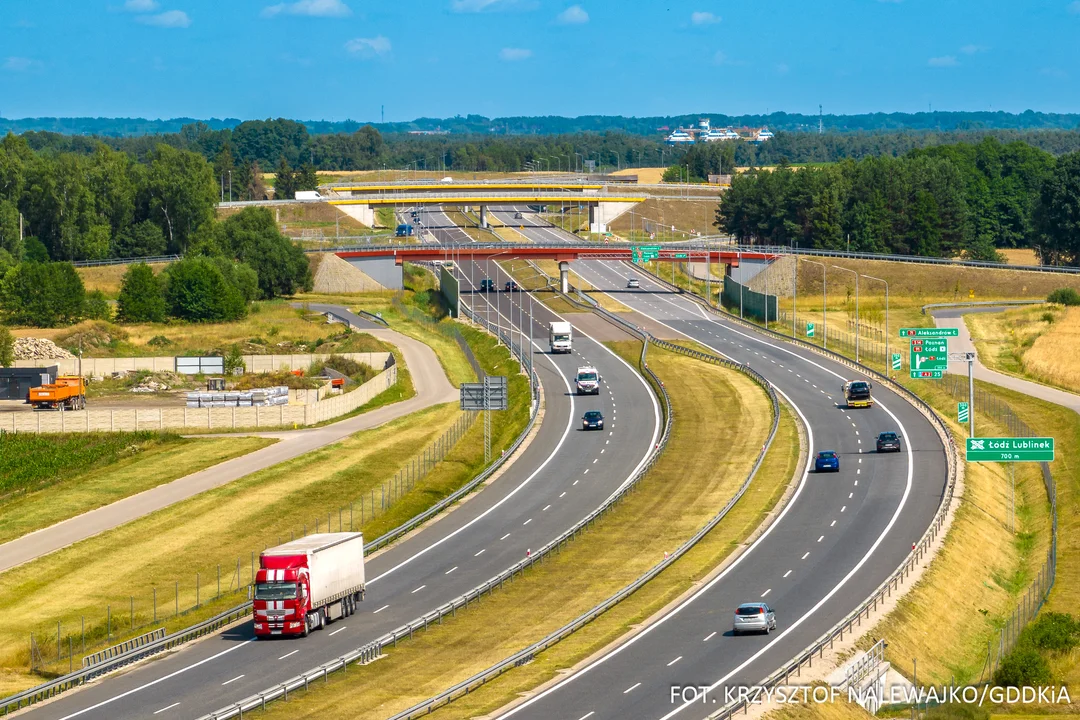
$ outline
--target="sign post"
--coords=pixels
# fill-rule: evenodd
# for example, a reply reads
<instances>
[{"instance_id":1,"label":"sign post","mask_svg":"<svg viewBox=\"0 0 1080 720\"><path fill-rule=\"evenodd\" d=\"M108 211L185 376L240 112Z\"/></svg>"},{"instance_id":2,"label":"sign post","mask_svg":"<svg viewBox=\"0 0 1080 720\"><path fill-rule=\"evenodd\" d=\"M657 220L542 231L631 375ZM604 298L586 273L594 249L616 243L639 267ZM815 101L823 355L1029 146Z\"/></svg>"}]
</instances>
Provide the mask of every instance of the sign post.
<instances>
[{"instance_id":1,"label":"sign post","mask_svg":"<svg viewBox=\"0 0 1080 720\"><path fill-rule=\"evenodd\" d=\"M462 411L482 411L484 415L485 439L485 463L490 462L491 450L491 439L490 410L506 410L508 406L508 393L507 378L503 376L497 376L485 375L480 383L464 383L460 385L460 407Z\"/></svg>"}]
</instances>

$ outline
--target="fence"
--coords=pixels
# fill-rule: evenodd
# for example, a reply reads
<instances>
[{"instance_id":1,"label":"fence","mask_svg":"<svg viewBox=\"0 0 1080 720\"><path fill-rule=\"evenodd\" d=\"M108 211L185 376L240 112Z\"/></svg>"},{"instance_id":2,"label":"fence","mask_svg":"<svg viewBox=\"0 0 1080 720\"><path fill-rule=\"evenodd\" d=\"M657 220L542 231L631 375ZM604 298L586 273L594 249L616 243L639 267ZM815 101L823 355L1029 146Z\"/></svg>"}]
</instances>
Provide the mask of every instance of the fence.
<instances>
[{"instance_id":1,"label":"fence","mask_svg":"<svg viewBox=\"0 0 1080 720\"><path fill-rule=\"evenodd\" d=\"M177 358L172 356L117 358L84 358L80 361L76 358L67 358L52 360L16 360L13 367L39 367L43 364L57 365L59 374L64 375L81 374L85 377L106 377L118 373L129 373L142 371L157 372L175 372L177 368ZM242 355L242 359L247 372L260 373L289 369L305 369L330 358L329 354L303 354ZM389 352L366 352L362 353L339 353L345 357L377 369L386 366Z\"/></svg>"},{"instance_id":2,"label":"fence","mask_svg":"<svg viewBox=\"0 0 1080 720\"><path fill-rule=\"evenodd\" d=\"M766 304L767 302L769 320L774 322L777 318L777 299L775 295L767 295L754 291L739 283L729 276L724 276L723 281L723 289L721 295L721 301L725 307L739 309L741 315L749 316L762 321L766 315Z\"/></svg>"}]
</instances>

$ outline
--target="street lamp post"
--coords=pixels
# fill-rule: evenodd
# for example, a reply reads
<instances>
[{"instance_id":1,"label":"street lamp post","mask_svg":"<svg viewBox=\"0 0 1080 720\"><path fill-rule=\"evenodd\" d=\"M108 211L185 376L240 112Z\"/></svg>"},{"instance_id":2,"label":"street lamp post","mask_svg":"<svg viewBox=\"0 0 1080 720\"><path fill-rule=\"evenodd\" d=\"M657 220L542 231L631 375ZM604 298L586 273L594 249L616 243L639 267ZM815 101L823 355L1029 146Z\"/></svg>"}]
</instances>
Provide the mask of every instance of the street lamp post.
<instances>
[{"instance_id":1,"label":"street lamp post","mask_svg":"<svg viewBox=\"0 0 1080 720\"><path fill-rule=\"evenodd\" d=\"M857 271L846 268L840 266L832 265L832 267L848 272L852 272L855 277L856 316L855 329L855 344L856 362L861 362L860 355L860 331L859 300L859 281L858 283L859 274Z\"/></svg>"},{"instance_id":2,"label":"street lamp post","mask_svg":"<svg viewBox=\"0 0 1080 720\"><path fill-rule=\"evenodd\" d=\"M827 269L825 264L803 258L804 262L821 266L823 270L823 286L822 327L822 333L823 347L827 350L827 310L826 275Z\"/></svg>"},{"instance_id":3,"label":"street lamp post","mask_svg":"<svg viewBox=\"0 0 1080 720\"><path fill-rule=\"evenodd\" d=\"M889 312L889 287L888 282L882 279L867 275L863 275L864 278L881 282L885 285L885 355L884 359L886 367L886 377L888 377L891 369L891 365L889 357L889 322L888 318Z\"/></svg>"}]
</instances>

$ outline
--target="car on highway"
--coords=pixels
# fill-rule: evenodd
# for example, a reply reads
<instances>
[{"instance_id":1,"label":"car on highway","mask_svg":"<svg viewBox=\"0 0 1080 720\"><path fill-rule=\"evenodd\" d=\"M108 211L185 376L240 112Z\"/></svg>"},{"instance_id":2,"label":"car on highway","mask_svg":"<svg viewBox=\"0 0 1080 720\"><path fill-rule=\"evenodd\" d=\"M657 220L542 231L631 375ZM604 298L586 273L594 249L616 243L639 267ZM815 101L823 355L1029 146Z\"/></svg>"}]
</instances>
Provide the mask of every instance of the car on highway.
<instances>
[{"instance_id":1,"label":"car on highway","mask_svg":"<svg viewBox=\"0 0 1080 720\"><path fill-rule=\"evenodd\" d=\"M586 411L582 418L583 426L582 430L603 430L604 426L604 419L602 413L596 410Z\"/></svg>"},{"instance_id":2,"label":"car on highway","mask_svg":"<svg viewBox=\"0 0 1080 720\"><path fill-rule=\"evenodd\" d=\"M519 290L519 286L516 282L511 280L506 282L503 289L507 292L510 292Z\"/></svg>"},{"instance_id":3,"label":"car on highway","mask_svg":"<svg viewBox=\"0 0 1080 720\"><path fill-rule=\"evenodd\" d=\"M901 442L897 433L892 431L887 431L879 433L876 443L876 451L880 453L885 452L901 452Z\"/></svg>"},{"instance_id":4,"label":"car on highway","mask_svg":"<svg viewBox=\"0 0 1080 720\"><path fill-rule=\"evenodd\" d=\"M493 280L489 278L481 279L480 288L480 292L495 292L495 286Z\"/></svg>"},{"instance_id":5,"label":"car on highway","mask_svg":"<svg viewBox=\"0 0 1080 720\"><path fill-rule=\"evenodd\" d=\"M520 212L515 212L514 217L514 219L522 219L523 217L522 213Z\"/></svg>"},{"instance_id":6,"label":"car on highway","mask_svg":"<svg viewBox=\"0 0 1080 720\"><path fill-rule=\"evenodd\" d=\"M825 450L817 453L814 463L814 472L821 472L828 471L839 472L839 459L838 455L835 451Z\"/></svg>"},{"instance_id":7,"label":"car on highway","mask_svg":"<svg viewBox=\"0 0 1080 720\"><path fill-rule=\"evenodd\" d=\"M640 286L639 280L636 278L628 278L626 287L634 289L635 288L639 288Z\"/></svg>"},{"instance_id":8,"label":"car on highway","mask_svg":"<svg viewBox=\"0 0 1080 720\"><path fill-rule=\"evenodd\" d=\"M735 611L733 623L733 636L745 632L762 632L767 635L772 630L776 629L775 613L767 604L759 602L755 603L745 603L738 606Z\"/></svg>"}]
</instances>

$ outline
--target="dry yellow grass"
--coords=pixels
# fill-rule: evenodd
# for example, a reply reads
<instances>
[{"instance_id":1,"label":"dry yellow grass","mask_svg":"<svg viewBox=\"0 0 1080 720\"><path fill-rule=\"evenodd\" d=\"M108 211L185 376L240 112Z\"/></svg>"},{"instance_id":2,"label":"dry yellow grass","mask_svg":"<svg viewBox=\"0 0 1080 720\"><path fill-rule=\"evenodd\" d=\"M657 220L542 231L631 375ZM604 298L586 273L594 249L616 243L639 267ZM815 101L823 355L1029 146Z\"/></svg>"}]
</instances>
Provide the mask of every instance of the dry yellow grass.
<instances>
[{"instance_id":1,"label":"dry yellow grass","mask_svg":"<svg viewBox=\"0 0 1080 720\"><path fill-rule=\"evenodd\" d=\"M997 251L1005 256L1005 260L1008 264L1019 265L1039 265L1038 257L1035 251L1029 248L1014 248L1012 249L1002 249Z\"/></svg>"},{"instance_id":2,"label":"dry yellow grass","mask_svg":"<svg viewBox=\"0 0 1080 720\"><path fill-rule=\"evenodd\" d=\"M668 451L637 490L620 503L616 510L553 558L442 626L436 626L388 653L388 658L353 673L333 675L328 688L290 697L290 703L273 705L270 716L383 718L486 667L565 623L650 567L709 518L740 483L753 458L721 451L732 443L760 444L770 418L764 393L744 376L661 351L649 350L650 366L664 378L675 404L676 424ZM753 488L721 525L675 565L629 599L535 659L435 713L435 717L468 718L484 715L626 632L629 626L649 617L710 570L756 527L792 476L798 453L794 422L786 411L775 447ZM715 427L722 437L702 450L698 438L698 427ZM639 343L618 343L617 348L630 360L638 358Z\"/></svg>"},{"instance_id":3,"label":"dry yellow grass","mask_svg":"<svg viewBox=\"0 0 1080 720\"><path fill-rule=\"evenodd\" d=\"M626 234L633 230L635 236L643 230L642 219L669 227L674 224L678 231L709 234L716 230L713 225L719 197L701 197L686 200L651 198L633 207L633 214L625 213L613 221L609 226L613 233Z\"/></svg>"},{"instance_id":4,"label":"dry yellow grass","mask_svg":"<svg viewBox=\"0 0 1080 720\"><path fill-rule=\"evenodd\" d=\"M114 298L119 294L122 279L129 266L125 265L109 265L111 266L83 267L75 269L82 279L87 291L101 290L107 297ZM155 263L150 265L156 275L167 266L163 263Z\"/></svg>"},{"instance_id":5,"label":"dry yellow grass","mask_svg":"<svg viewBox=\"0 0 1080 720\"><path fill-rule=\"evenodd\" d=\"M837 702L798 704L788 704L770 711L763 716L765 720L871 720L873 716L856 704L842 700Z\"/></svg>"},{"instance_id":6,"label":"dry yellow grass","mask_svg":"<svg viewBox=\"0 0 1080 720\"><path fill-rule=\"evenodd\" d=\"M1035 339L1029 350L1024 353L1022 359L1024 369L1033 376L1074 391L1080 391L1080 355L1077 351L1080 347L1080 307L1070 307L1048 328L1046 332Z\"/></svg>"},{"instance_id":7,"label":"dry yellow grass","mask_svg":"<svg viewBox=\"0 0 1080 720\"><path fill-rule=\"evenodd\" d=\"M662 182L662 177L667 168L627 168L610 174L616 176L637 176L639 184L658 184Z\"/></svg>"}]
</instances>

